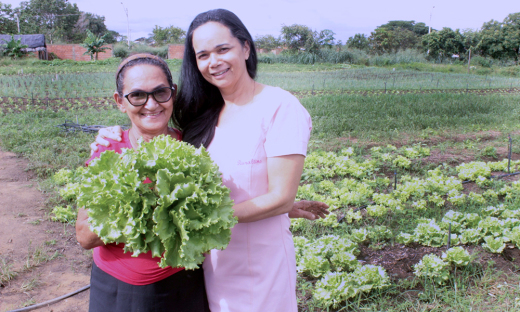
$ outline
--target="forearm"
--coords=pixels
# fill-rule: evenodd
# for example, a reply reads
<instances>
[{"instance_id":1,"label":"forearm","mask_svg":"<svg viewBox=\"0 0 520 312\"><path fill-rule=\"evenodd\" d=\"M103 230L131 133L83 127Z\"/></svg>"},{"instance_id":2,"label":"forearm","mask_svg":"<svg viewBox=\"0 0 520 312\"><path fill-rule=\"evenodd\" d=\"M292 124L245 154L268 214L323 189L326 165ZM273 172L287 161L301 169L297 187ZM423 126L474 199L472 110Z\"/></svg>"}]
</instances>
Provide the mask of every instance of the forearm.
<instances>
[{"instance_id":1,"label":"forearm","mask_svg":"<svg viewBox=\"0 0 520 312\"><path fill-rule=\"evenodd\" d=\"M292 210L295 196L282 196L273 192L271 192L232 206L235 211L234 216L238 217L238 222L241 223L257 221L282 214L287 213Z\"/></svg>"},{"instance_id":2,"label":"forearm","mask_svg":"<svg viewBox=\"0 0 520 312\"><path fill-rule=\"evenodd\" d=\"M287 213L292 210L303 168L304 159L304 155L285 155L287 156L271 157L267 159L268 177L269 184L267 193L235 205L235 214L239 222L252 222L282 214Z\"/></svg>"},{"instance_id":3,"label":"forearm","mask_svg":"<svg viewBox=\"0 0 520 312\"><path fill-rule=\"evenodd\" d=\"M81 246L86 249L91 249L100 246L105 245L103 241L94 233L90 229L88 222L88 216L86 210L82 208L78 208L78 217L76 223L76 234L77 240Z\"/></svg>"}]
</instances>

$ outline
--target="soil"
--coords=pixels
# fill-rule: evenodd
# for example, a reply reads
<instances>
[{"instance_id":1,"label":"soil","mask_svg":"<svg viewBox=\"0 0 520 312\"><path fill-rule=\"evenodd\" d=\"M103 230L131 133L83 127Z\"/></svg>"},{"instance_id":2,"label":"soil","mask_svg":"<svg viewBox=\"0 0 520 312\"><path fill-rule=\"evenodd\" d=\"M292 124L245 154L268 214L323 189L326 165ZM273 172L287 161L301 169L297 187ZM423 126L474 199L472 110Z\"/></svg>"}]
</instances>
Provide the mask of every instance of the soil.
<instances>
[{"instance_id":1,"label":"soil","mask_svg":"<svg viewBox=\"0 0 520 312\"><path fill-rule=\"evenodd\" d=\"M378 250L373 249L363 245L360 246L361 253L357 258L365 264L379 265L385 268L390 278L396 281L400 279L414 279L413 266L419 262L425 254L435 254L440 257L447 247L438 248L425 246L414 244L407 246L396 244L392 246L390 245L384 246ZM506 248L502 254L493 254L485 252L481 246L463 246L468 252L476 257L475 262L482 266L486 266L491 260L494 269L502 271L507 274L520 274L520 250L516 248Z\"/></svg>"},{"instance_id":2,"label":"soil","mask_svg":"<svg viewBox=\"0 0 520 312\"><path fill-rule=\"evenodd\" d=\"M18 272L14 278L0 285L0 312L13 310L31 304L44 302L74 291L89 284L91 260L91 254L80 247L76 241L74 227L57 222L50 221L45 204L46 198L38 188L38 181L32 173L26 170L27 162L14 154L0 151L0 275L8 270ZM47 307L41 308L37 311L52 311L56 312L75 311L88 311L88 290Z\"/></svg>"}]
</instances>

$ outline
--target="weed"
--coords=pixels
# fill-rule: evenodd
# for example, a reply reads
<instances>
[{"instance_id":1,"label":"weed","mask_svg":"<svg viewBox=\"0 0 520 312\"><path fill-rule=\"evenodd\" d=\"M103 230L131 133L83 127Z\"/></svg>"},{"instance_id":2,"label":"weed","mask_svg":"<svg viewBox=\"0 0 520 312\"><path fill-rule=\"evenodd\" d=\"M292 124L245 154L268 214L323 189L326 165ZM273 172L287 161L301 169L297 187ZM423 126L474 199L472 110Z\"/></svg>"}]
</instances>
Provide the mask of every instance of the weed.
<instances>
[{"instance_id":1,"label":"weed","mask_svg":"<svg viewBox=\"0 0 520 312\"><path fill-rule=\"evenodd\" d=\"M26 307L36 304L36 300L33 298L31 298L29 299L22 304L22 307Z\"/></svg>"},{"instance_id":2,"label":"weed","mask_svg":"<svg viewBox=\"0 0 520 312\"><path fill-rule=\"evenodd\" d=\"M31 248L31 244L29 244L28 251L28 255L27 255L23 269L25 272L35 267L52 260L62 255L58 251L54 251L54 253L43 245L39 246L35 248Z\"/></svg>"},{"instance_id":3,"label":"weed","mask_svg":"<svg viewBox=\"0 0 520 312\"><path fill-rule=\"evenodd\" d=\"M8 282L16 277L18 273L13 270L12 267L12 263L11 263L4 257L0 257L0 285L4 285Z\"/></svg>"},{"instance_id":4,"label":"weed","mask_svg":"<svg viewBox=\"0 0 520 312\"><path fill-rule=\"evenodd\" d=\"M23 282L20 288L22 292L28 292L39 286L40 286L41 282L40 281L40 274L37 274L39 275Z\"/></svg>"}]
</instances>

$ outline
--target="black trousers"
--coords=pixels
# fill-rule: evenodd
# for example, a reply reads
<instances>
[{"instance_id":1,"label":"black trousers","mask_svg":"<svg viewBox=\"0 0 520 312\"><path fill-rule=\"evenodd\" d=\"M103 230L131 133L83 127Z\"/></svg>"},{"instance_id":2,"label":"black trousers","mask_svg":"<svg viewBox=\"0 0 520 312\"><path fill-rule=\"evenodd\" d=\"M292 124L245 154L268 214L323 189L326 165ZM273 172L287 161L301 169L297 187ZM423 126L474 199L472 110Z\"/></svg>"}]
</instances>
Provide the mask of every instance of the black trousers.
<instances>
[{"instance_id":1,"label":"black trousers","mask_svg":"<svg viewBox=\"0 0 520 312\"><path fill-rule=\"evenodd\" d=\"M183 270L174 274L167 278L152 284L140 286L132 285L119 280L98 268L95 263L93 263L91 275L91 280L89 312L210 312L209 308L205 288L202 268L195 270Z\"/></svg>"}]
</instances>

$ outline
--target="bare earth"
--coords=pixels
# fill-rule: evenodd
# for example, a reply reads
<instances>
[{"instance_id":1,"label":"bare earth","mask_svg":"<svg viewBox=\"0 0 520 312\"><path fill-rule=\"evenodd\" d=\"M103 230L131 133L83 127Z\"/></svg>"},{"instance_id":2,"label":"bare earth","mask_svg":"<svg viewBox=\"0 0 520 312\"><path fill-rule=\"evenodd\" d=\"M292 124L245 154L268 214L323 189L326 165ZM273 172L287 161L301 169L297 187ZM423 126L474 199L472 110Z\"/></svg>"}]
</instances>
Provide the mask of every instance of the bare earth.
<instances>
[{"instance_id":1,"label":"bare earth","mask_svg":"<svg viewBox=\"0 0 520 312\"><path fill-rule=\"evenodd\" d=\"M76 243L74 227L50 221L44 205L45 197L38 189L38 182L30 172L25 171L28 162L14 154L0 150L0 274L5 274L7 268L11 271L18 272L17 276L0 286L0 312L4 312L20 308L26 305L47 301L71 292L89 284L91 260L91 254L83 249ZM35 311L88 311L88 290L79 294L47 307L41 308Z\"/></svg>"}]
</instances>

